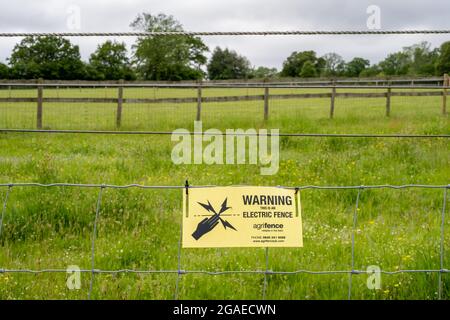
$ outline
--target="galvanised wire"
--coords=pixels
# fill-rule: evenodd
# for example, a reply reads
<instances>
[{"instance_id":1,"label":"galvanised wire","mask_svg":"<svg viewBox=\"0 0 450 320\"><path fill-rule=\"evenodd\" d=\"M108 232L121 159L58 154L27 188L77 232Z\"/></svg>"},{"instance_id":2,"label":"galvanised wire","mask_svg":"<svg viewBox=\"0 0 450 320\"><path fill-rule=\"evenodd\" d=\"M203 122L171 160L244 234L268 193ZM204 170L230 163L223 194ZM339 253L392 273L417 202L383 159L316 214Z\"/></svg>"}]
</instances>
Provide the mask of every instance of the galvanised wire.
<instances>
[{"instance_id":1,"label":"galvanised wire","mask_svg":"<svg viewBox=\"0 0 450 320\"><path fill-rule=\"evenodd\" d=\"M268 131L266 135L269 136L319 138L418 138L423 139L450 138L450 135L444 134L349 134L305 133L278 133L274 134ZM174 132L156 131L114 131L92 130L50 130L28 129L0 129L0 132L32 133L43 133L66 134L101 134L124 135L172 135ZM182 132L176 134L178 135L221 135L225 135L228 133L213 133L205 131L206 132ZM258 136L258 133L241 133L237 132L228 134L234 136Z\"/></svg>"},{"instance_id":2,"label":"galvanised wire","mask_svg":"<svg viewBox=\"0 0 450 320\"><path fill-rule=\"evenodd\" d=\"M71 37L140 37L163 36L279 36L302 35L330 35L334 36L345 35L406 35L429 34L449 34L450 30L443 29L441 30L343 30L339 31L325 30L310 31L306 30L269 31L195 31L141 32L134 31L132 32L4 32L0 33L0 37L26 37L30 36L35 37L48 36Z\"/></svg>"},{"instance_id":3,"label":"galvanised wire","mask_svg":"<svg viewBox=\"0 0 450 320\"><path fill-rule=\"evenodd\" d=\"M71 187L94 188L123 189L133 188L152 189L184 189L187 187L183 185L152 185L130 184L124 185L102 184L87 184L65 183L53 183L47 184L31 182L30 183L24 182L26 183L0 183L0 187ZM433 185L415 184L395 185L386 184L382 185L367 185L345 186L332 186L328 185L320 186L315 185L295 186L296 187L288 186L283 186L279 185L274 187L293 190L298 189L298 190L315 189L335 190L344 189L386 189L384 188L393 189L422 188L425 189L443 189L450 188L450 185ZM217 187L217 185L189 185L188 188L204 188ZM232 185L229 187L244 187L249 185Z\"/></svg>"},{"instance_id":4,"label":"galvanised wire","mask_svg":"<svg viewBox=\"0 0 450 320\"><path fill-rule=\"evenodd\" d=\"M95 242L98 222L101 206L102 193L105 188L119 189L136 188L153 189L171 189L206 188L212 186L147 186L135 184L126 185L86 184L58 183L49 184L31 183L10 183L6 184L0 184L0 187L8 187L3 205L2 214L2 223L6 211L9 192L14 187L73 187L100 188L98 195L92 240L91 257L91 269L84 269L79 271L82 273L91 273L91 279L88 298L91 299L95 274L118 274L122 273L139 274L177 274L174 296L178 300L179 290L179 283L181 274L199 274L215 276L223 275L244 274L260 274L264 275L264 281L262 291L263 300L266 298L267 284L267 279L268 275L296 275L300 274L321 275L349 274L349 280L348 299L351 299L352 281L352 275L366 274L366 271L359 270L355 270L355 233L361 192L365 189L392 189L397 190L411 188L436 189L444 189L444 196L441 219L440 246L440 269L413 269L390 271L380 270L379 274L394 275L406 273L437 273L439 277L438 290L438 297L442 300L442 274L450 273L450 270L444 268L444 230L447 196L447 191L450 187L450 185L425 185L413 184L396 186L392 185L354 186L310 186L288 187L276 186L282 188L300 190L305 190L309 189L318 190L347 190L356 189L358 190L353 217L353 221L351 245L351 270L324 270L320 271L310 270L280 271L275 271L269 270L269 260L268 247L265 251L265 270L235 270L217 271L195 270L181 270L181 247L182 226L180 230L180 237L178 247L178 265L177 270L137 270L133 269L105 270L95 269ZM11 269L1 268L0 273L27 273L31 274L54 273L67 273L66 269L43 269L39 270L25 269Z\"/></svg>"},{"instance_id":5,"label":"galvanised wire","mask_svg":"<svg viewBox=\"0 0 450 320\"><path fill-rule=\"evenodd\" d=\"M214 276L233 274L257 274L262 275L266 274L271 275L296 275L300 274L321 275L350 274L358 275L361 274L367 274L367 271L361 270L325 270L321 271L307 270L281 271L249 270L237 270L217 271L195 270L181 270L180 274L200 274ZM122 274L120 273L128 274L176 274L180 272L177 270L140 270L130 269L108 270L95 269L93 273L100 274ZM395 275L407 273L450 273L450 270L446 269L408 269L406 270L400 270L392 271L380 270L379 273L389 275ZM66 273L67 269L42 269L38 270L26 269L0 269L0 273L27 273L32 274L55 273ZM76 271L82 273L92 273L92 269L82 269Z\"/></svg>"}]
</instances>

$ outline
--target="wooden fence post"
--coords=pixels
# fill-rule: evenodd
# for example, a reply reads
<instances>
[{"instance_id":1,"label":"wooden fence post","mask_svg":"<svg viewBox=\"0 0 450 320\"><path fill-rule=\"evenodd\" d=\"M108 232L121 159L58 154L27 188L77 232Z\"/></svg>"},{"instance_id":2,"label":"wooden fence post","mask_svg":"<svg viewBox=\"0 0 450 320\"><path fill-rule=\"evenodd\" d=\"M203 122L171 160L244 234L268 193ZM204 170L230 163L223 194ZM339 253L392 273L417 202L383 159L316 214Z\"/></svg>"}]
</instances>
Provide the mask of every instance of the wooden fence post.
<instances>
[{"instance_id":1,"label":"wooden fence post","mask_svg":"<svg viewBox=\"0 0 450 320\"><path fill-rule=\"evenodd\" d=\"M334 79L332 82L331 103L330 101L330 118L331 120L334 116L335 103L336 93L336 82Z\"/></svg>"},{"instance_id":2,"label":"wooden fence post","mask_svg":"<svg viewBox=\"0 0 450 320\"><path fill-rule=\"evenodd\" d=\"M116 127L119 128L121 127L122 114L123 98L123 86L124 80L119 80L118 93L118 102L117 106L116 123Z\"/></svg>"},{"instance_id":3,"label":"wooden fence post","mask_svg":"<svg viewBox=\"0 0 450 320\"><path fill-rule=\"evenodd\" d=\"M389 80L386 96L386 116L388 117L390 116L391 104L391 83Z\"/></svg>"},{"instance_id":4,"label":"wooden fence post","mask_svg":"<svg viewBox=\"0 0 450 320\"><path fill-rule=\"evenodd\" d=\"M442 109L442 114L445 115L446 115L447 111L447 91L448 91L446 87L448 87L450 84L450 79L448 74L444 74L444 78L443 85L444 87L443 92Z\"/></svg>"},{"instance_id":5,"label":"wooden fence post","mask_svg":"<svg viewBox=\"0 0 450 320\"><path fill-rule=\"evenodd\" d=\"M201 117L202 101L202 87L201 82L200 82L197 88L197 110L196 121L201 121Z\"/></svg>"},{"instance_id":6,"label":"wooden fence post","mask_svg":"<svg viewBox=\"0 0 450 320\"><path fill-rule=\"evenodd\" d=\"M267 85L264 90L264 120L267 121L269 117L269 88Z\"/></svg>"},{"instance_id":7,"label":"wooden fence post","mask_svg":"<svg viewBox=\"0 0 450 320\"><path fill-rule=\"evenodd\" d=\"M43 85L42 87L43 79L41 78L38 79L37 94L37 129L42 129L42 123L43 105Z\"/></svg>"}]
</instances>

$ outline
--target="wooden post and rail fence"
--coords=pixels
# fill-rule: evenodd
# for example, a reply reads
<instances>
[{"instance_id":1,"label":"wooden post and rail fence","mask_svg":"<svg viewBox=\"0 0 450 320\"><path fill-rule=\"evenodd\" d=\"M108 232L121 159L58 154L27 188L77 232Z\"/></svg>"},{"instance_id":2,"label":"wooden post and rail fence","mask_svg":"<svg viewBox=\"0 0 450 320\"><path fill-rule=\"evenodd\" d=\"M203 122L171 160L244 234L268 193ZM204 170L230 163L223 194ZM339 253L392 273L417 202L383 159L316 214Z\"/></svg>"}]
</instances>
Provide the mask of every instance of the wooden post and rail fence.
<instances>
[{"instance_id":1,"label":"wooden post and rail fence","mask_svg":"<svg viewBox=\"0 0 450 320\"><path fill-rule=\"evenodd\" d=\"M271 100L330 98L329 118L334 118L336 98L386 98L385 114L388 118L391 114L392 96L442 96L442 114L447 115L447 97L450 84L450 77L445 73L442 83L444 87L434 86L394 86L389 80L385 86L338 86L335 80L331 80L331 85L315 86L283 86L266 82L252 86L239 86L232 84L225 86L212 85L199 82L193 85L178 86L171 84L163 85L141 84L130 84L135 87L191 88L197 91L196 97L177 98L131 99L124 97L124 89L130 85L121 80L113 84L83 84L87 88L104 87L117 87L117 98L45 98L44 93L46 87L60 88L65 87L79 87L81 84L45 84L42 78L35 83L26 83L27 87L37 87L37 98L26 98L0 97L0 103L37 102L36 119L36 129L43 129L43 119L45 112L44 103L48 102L55 103L112 103L117 104L116 115L116 127L120 128L122 124L122 118L125 103L141 103L145 104L166 103L196 103L196 120L200 121L202 117L202 103L218 102L263 101L263 120L268 121L270 113L269 109ZM203 90L216 87L225 88L256 88L263 89L263 95L221 96L203 96ZM269 90L277 88L306 89L310 88L319 89L330 89L330 93L304 93L282 94L271 94ZM341 92L342 89L376 89L376 92ZM26 84L20 83L0 84L0 88L5 87L10 90L16 86L21 88ZM434 91L404 91L408 89L428 89ZM396 92L392 89L402 89ZM385 92L378 92L384 88Z\"/></svg>"}]
</instances>

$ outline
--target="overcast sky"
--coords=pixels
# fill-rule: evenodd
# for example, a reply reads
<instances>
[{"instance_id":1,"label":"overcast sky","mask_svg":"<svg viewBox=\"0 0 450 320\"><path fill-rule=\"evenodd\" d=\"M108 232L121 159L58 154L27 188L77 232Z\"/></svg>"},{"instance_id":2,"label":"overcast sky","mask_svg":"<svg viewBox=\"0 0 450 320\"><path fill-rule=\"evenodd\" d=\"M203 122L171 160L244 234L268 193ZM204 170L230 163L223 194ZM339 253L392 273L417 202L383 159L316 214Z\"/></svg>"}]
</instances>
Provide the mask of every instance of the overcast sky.
<instances>
[{"instance_id":1,"label":"overcast sky","mask_svg":"<svg viewBox=\"0 0 450 320\"><path fill-rule=\"evenodd\" d=\"M247 31L280 30L367 30L367 6L376 5L380 8L381 29L450 29L450 0L395 0L249 0L228 0L224 1L206 0L78 0L2 0L0 11L0 32L9 32L131 31L129 25L138 13L145 12L156 14L161 12L172 15L183 24L186 31L228 31L232 30ZM293 51L314 50L320 55L330 52L336 52L347 60L355 56L364 57L375 63L384 58L388 53L398 51L403 47L425 40L431 42L433 46L439 46L442 42L450 40L449 35L400 35L396 36L282 36L252 37L202 37L211 50L216 46L228 47L248 57L254 66L261 65L280 68L284 59ZM88 60L90 53L106 38L71 38L72 43L79 44L83 59ZM5 61L19 38L0 38L0 61ZM70 29L76 19L75 13L78 9L80 13L80 29ZM122 38L129 46L133 43L134 38Z\"/></svg>"}]
</instances>

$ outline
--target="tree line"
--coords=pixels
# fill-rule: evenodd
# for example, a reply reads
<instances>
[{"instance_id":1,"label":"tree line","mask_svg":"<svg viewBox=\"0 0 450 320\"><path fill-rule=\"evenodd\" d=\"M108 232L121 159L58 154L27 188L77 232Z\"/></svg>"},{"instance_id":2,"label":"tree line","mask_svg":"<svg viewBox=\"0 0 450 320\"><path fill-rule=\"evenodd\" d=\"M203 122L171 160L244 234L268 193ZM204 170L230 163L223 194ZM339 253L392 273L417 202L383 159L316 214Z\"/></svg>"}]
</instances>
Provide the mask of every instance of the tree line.
<instances>
[{"instance_id":1,"label":"tree line","mask_svg":"<svg viewBox=\"0 0 450 320\"><path fill-rule=\"evenodd\" d=\"M91 55L88 62L82 61L78 45L74 45L67 39L56 36L25 37L20 43L16 44L6 64L0 62L0 79L36 79L41 78L51 80L145 80L170 81L211 79L215 80L290 77L310 78L315 77L365 77L388 76L439 76L450 72L450 41L444 43L438 48L432 48L428 42L422 42L405 48L398 52L392 53L379 63L371 65L369 60L357 56L348 62L336 53L329 53L319 57L315 51L296 51L286 58L280 71L275 68L253 67L247 58L230 49L217 47L213 51L209 61L205 55L210 50L200 37L171 35L163 36L139 37L132 47L132 53L130 58L125 43L113 41L107 41L99 45ZM174 17L163 14L154 15L142 12L130 25L135 31L160 32L184 31L182 26Z\"/></svg>"}]
</instances>

